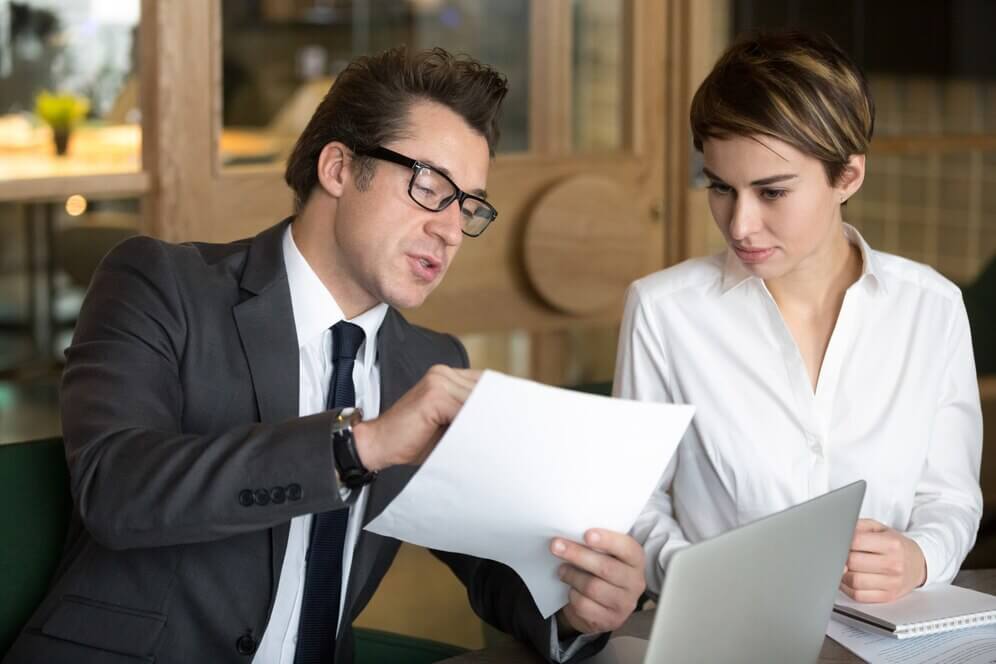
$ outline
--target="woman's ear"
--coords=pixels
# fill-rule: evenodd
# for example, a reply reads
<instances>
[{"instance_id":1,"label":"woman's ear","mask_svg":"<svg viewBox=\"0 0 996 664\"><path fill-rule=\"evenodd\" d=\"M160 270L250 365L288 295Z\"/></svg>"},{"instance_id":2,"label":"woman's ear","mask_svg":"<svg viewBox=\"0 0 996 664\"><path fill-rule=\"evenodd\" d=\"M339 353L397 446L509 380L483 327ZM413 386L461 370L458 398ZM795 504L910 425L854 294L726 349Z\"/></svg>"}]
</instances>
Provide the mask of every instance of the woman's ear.
<instances>
[{"instance_id":1,"label":"woman's ear","mask_svg":"<svg viewBox=\"0 0 996 664\"><path fill-rule=\"evenodd\" d=\"M860 154L850 156L847 164L839 176L836 188L839 194L841 205L849 199L859 190L862 185L865 174L865 155Z\"/></svg>"},{"instance_id":2,"label":"woman's ear","mask_svg":"<svg viewBox=\"0 0 996 664\"><path fill-rule=\"evenodd\" d=\"M337 141L332 141L324 146L319 156L317 168L318 172L318 182L321 188L329 195L335 198L341 197L345 189L346 182L351 175L348 167L348 163L351 153L345 145Z\"/></svg>"}]
</instances>

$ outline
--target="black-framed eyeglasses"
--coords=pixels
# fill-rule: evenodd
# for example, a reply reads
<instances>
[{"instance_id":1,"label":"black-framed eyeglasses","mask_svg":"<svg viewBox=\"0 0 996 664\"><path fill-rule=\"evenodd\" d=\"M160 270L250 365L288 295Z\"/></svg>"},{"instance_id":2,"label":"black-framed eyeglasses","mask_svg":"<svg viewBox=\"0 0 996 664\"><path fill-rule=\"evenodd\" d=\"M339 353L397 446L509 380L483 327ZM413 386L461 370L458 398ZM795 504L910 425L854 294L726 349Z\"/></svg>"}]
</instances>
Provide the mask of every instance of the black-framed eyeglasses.
<instances>
[{"instance_id":1,"label":"black-framed eyeglasses","mask_svg":"<svg viewBox=\"0 0 996 664\"><path fill-rule=\"evenodd\" d=\"M386 148L379 146L369 150L355 150L357 154L394 163L412 169L412 174L408 188L410 198L424 209L435 212L441 211L457 200L461 213L461 231L469 237L478 237L498 215L497 210L485 199L462 191L449 177L428 165Z\"/></svg>"}]
</instances>

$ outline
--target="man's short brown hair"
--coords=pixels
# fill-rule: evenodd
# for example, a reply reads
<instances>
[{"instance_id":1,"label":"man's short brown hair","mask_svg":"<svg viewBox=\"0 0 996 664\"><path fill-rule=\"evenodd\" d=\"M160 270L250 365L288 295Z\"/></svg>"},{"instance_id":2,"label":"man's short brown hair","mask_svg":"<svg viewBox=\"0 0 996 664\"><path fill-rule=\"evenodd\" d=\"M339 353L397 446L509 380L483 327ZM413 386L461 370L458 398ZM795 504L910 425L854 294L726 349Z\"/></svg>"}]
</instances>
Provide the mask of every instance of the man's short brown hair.
<instances>
[{"instance_id":1,"label":"man's short brown hair","mask_svg":"<svg viewBox=\"0 0 996 664\"><path fill-rule=\"evenodd\" d=\"M300 211L318 182L317 172L318 158L325 145L337 140L356 152L366 151L402 137L406 129L407 116L413 102L432 101L446 106L464 119L468 125L486 139L492 157L499 137L498 117L502 101L507 93L507 80L503 75L467 56L455 56L440 48L411 53L403 46L376 55L360 57L354 60L340 73L299 138L288 160L284 178L295 194L295 209ZM373 173L373 160L355 154L352 164L359 186L365 187Z\"/></svg>"}]
</instances>

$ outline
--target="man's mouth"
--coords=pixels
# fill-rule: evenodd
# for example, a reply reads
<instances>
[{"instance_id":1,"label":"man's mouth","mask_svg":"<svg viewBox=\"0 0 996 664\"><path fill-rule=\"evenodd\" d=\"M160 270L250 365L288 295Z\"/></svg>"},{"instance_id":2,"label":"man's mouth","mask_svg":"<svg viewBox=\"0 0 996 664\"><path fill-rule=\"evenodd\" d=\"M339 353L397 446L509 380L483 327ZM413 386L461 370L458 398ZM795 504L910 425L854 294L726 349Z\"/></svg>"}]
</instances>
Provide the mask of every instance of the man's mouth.
<instances>
[{"instance_id":1,"label":"man's mouth","mask_svg":"<svg viewBox=\"0 0 996 664\"><path fill-rule=\"evenodd\" d=\"M430 255L422 254L409 254L408 257L411 263L413 271L418 278L427 281L434 281L442 271L443 261Z\"/></svg>"}]
</instances>

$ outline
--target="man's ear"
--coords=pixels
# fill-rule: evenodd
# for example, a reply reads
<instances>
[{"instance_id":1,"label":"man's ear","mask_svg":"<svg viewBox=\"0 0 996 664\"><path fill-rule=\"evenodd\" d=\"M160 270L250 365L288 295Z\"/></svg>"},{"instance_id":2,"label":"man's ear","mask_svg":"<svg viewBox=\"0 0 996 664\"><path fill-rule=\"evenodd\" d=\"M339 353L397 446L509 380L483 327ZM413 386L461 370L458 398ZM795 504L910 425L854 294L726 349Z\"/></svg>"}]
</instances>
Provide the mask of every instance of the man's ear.
<instances>
[{"instance_id":1,"label":"man's ear","mask_svg":"<svg viewBox=\"0 0 996 664\"><path fill-rule=\"evenodd\" d=\"M865 174L865 155L860 154L850 156L847 164L839 177L836 188L840 195L841 203L845 202L853 196L861 188Z\"/></svg>"},{"instance_id":2,"label":"man's ear","mask_svg":"<svg viewBox=\"0 0 996 664\"><path fill-rule=\"evenodd\" d=\"M351 176L349 168L349 161L352 155L351 151L342 143L337 141L332 141L324 146L319 156L317 168L318 172L318 183L331 197L338 198L342 196L347 182Z\"/></svg>"}]
</instances>

